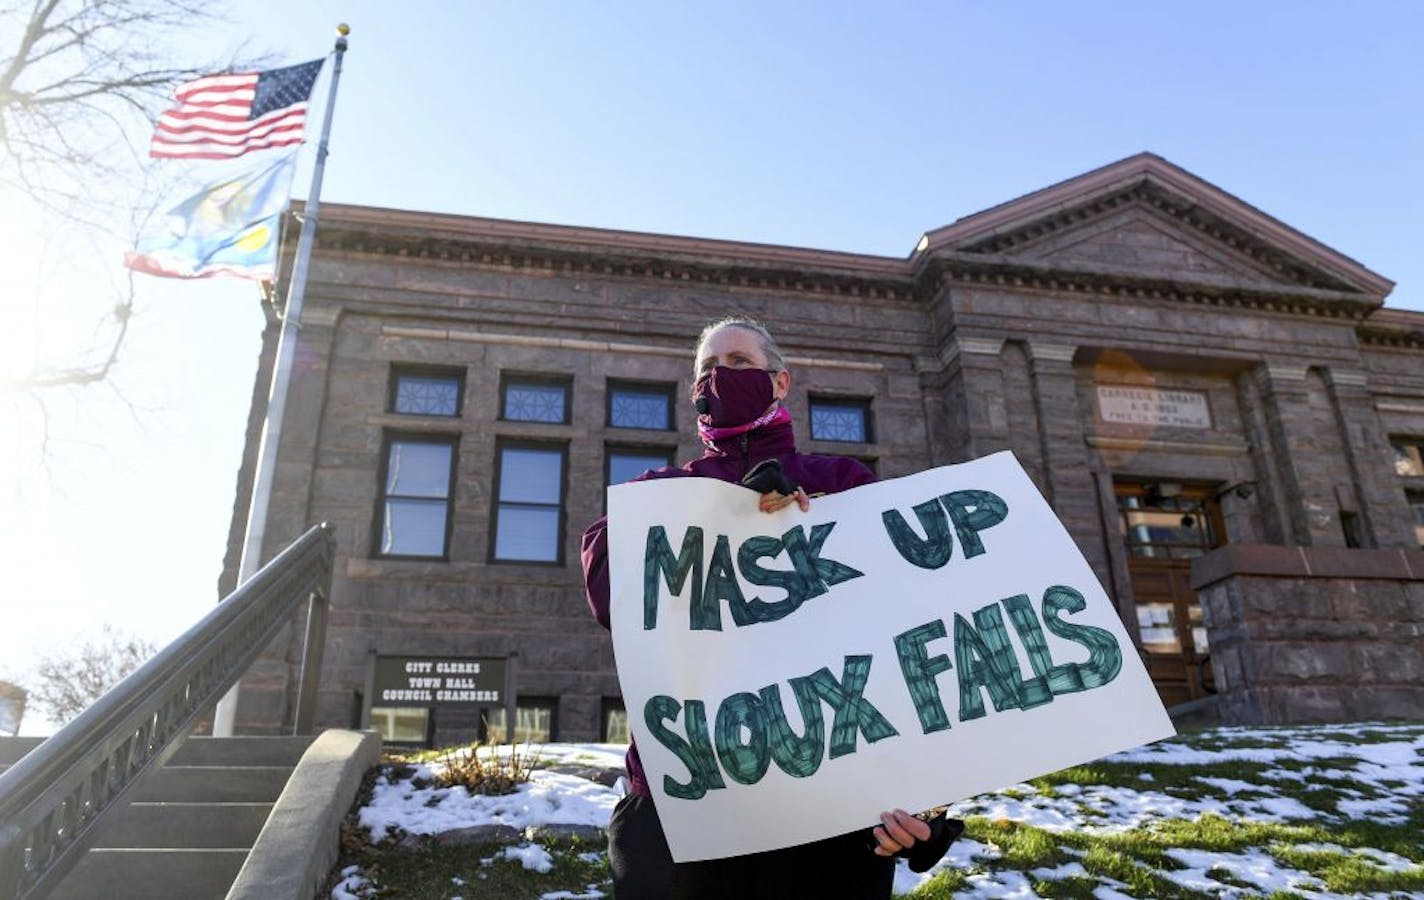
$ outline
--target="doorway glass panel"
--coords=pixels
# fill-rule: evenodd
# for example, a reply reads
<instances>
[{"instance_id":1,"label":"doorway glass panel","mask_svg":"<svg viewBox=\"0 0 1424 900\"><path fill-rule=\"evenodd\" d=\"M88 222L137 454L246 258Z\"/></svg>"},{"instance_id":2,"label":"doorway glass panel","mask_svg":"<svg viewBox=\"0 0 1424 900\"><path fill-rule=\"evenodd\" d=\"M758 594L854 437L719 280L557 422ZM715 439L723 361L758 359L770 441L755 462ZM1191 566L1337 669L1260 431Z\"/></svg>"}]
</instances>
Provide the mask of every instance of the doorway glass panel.
<instances>
[{"instance_id":1,"label":"doorway glass panel","mask_svg":"<svg viewBox=\"0 0 1424 900\"><path fill-rule=\"evenodd\" d=\"M1174 497L1119 495L1120 528L1130 555L1138 558L1187 559L1202 555L1218 544L1215 525L1203 499L1181 496Z\"/></svg>"},{"instance_id":2,"label":"doorway glass panel","mask_svg":"<svg viewBox=\"0 0 1424 900\"><path fill-rule=\"evenodd\" d=\"M1175 609L1173 604L1161 602L1146 602L1137 604L1137 614L1143 647L1151 652L1164 653L1180 653L1182 649L1177 633Z\"/></svg>"},{"instance_id":3,"label":"doorway glass panel","mask_svg":"<svg viewBox=\"0 0 1424 900\"><path fill-rule=\"evenodd\" d=\"M1222 543L1224 531L1216 494L1216 486L1165 481L1117 481L1115 485L1119 530L1126 552L1140 638L1149 672L1165 703L1172 705L1198 698L1213 690L1209 656L1209 638L1198 598L1190 586L1191 562Z\"/></svg>"}]
</instances>

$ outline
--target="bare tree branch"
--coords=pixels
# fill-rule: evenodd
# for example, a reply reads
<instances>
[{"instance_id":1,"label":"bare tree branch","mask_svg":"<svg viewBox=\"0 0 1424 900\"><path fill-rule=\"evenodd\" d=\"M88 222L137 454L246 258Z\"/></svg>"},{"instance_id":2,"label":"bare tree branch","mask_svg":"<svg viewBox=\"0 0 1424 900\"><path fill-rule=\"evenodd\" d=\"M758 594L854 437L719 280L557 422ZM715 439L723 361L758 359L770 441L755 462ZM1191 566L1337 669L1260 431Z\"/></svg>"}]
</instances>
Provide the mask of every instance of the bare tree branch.
<instances>
[{"instance_id":1,"label":"bare tree branch","mask_svg":"<svg viewBox=\"0 0 1424 900\"><path fill-rule=\"evenodd\" d=\"M229 69L232 61L188 59L192 30L219 22L212 5L201 0L0 0L0 189L24 193L40 210L81 230L117 239L131 237L124 225L135 210L151 215L156 202L150 187L145 149L137 145L178 84L203 74ZM0 385L0 397L90 386L111 379L128 335L136 295L131 272L118 289L107 311L98 316L105 338L67 363L40 368Z\"/></svg>"},{"instance_id":2,"label":"bare tree branch","mask_svg":"<svg viewBox=\"0 0 1424 900\"><path fill-rule=\"evenodd\" d=\"M40 659L29 682L31 703L50 721L61 724L74 717L154 655L156 648L150 642L120 632L106 624L98 636L63 651L53 652Z\"/></svg>"}]
</instances>

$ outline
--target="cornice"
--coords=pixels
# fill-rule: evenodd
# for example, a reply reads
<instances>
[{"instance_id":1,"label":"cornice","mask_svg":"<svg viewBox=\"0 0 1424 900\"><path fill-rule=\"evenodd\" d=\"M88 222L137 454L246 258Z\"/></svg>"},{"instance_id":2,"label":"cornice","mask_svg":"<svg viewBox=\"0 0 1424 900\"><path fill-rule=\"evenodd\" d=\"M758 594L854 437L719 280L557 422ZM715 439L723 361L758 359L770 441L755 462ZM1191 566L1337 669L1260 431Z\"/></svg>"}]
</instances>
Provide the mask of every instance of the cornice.
<instances>
[{"instance_id":1,"label":"cornice","mask_svg":"<svg viewBox=\"0 0 1424 900\"><path fill-rule=\"evenodd\" d=\"M1362 345L1395 349L1424 350L1424 330L1409 332L1401 332L1374 328L1367 324L1359 328L1357 333Z\"/></svg>"},{"instance_id":2,"label":"cornice","mask_svg":"<svg viewBox=\"0 0 1424 900\"><path fill-rule=\"evenodd\" d=\"M1424 350L1424 313L1405 310L1379 309L1357 328L1357 336L1362 345L1397 349Z\"/></svg>"},{"instance_id":3,"label":"cornice","mask_svg":"<svg viewBox=\"0 0 1424 900\"><path fill-rule=\"evenodd\" d=\"M347 206L324 205L317 246L323 255L382 257L419 260L432 265L473 266L486 270L742 288L766 292L791 292L862 301L933 303L952 285L979 285L1133 300L1189 302L1213 307L1359 321L1380 306L1380 300L1352 289L1343 291L1295 284L1258 285L1154 276L1137 271L1045 263L984 250L993 242L981 242L975 250L938 249L907 260L795 248ZM1061 213L1070 217L1093 215L1078 207ZM1013 242L1017 233L1006 232L993 240Z\"/></svg>"},{"instance_id":4,"label":"cornice","mask_svg":"<svg viewBox=\"0 0 1424 900\"><path fill-rule=\"evenodd\" d=\"M1015 257L942 250L926 261L920 285L920 296L927 299L954 285L986 286L1144 301L1175 301L1228 309L1291 314L1359 322L1378 308L1380 301L1353 293L1303 287L1246 285L1205 279L1170 278L1100 266L1080 268L1061 264L1046 264Z\"/></svg>"},{"instance_id":5,"label":"cornice","mask_svg":"<svg viewBox=\"0 0 1424 900\"><path fill-rule=\"evenodd\" d=\"M790 291L862 299L909 301L916 299L915 284L908 269L900 277L839 271L800 269L784 265L715 261L623 251L618 248L566 248L550 246L531 246L491 240L461 240L428 236L378 234L339 227L326 226L317 244L325 252L417 259L430 262L478 265L484 269L706 284L748 288L765 291Z\"/></svg>"}]
</instances>

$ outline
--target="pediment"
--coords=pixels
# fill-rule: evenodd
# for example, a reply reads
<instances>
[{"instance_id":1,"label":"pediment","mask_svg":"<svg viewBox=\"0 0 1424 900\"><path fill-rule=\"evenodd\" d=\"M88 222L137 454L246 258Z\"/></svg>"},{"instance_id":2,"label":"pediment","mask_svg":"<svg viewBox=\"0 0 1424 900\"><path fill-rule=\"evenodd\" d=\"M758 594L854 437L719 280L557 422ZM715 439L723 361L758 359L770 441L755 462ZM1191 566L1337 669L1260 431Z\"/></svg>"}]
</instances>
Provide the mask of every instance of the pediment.
<instances>
[{"instance_id":1,"label":"pediment","mask_svg":"<svg viewBox=\"0 0 1424 900\"><path fill-rule=\"evenodd\" d=\"M1078 223L1077 227L1061 229L1014 247L1007 256L1075 270L1096 269L1106 272L1129 273L1187 281L1202 280L1223 283L1239 283L1259 287L1282 283L1281 275L1259 260L1238 249L1214 240L1145 204L1135 204L1104 215L1094 221Z\"/></svg>"},{"instance_id":2,"label":"pediment","mask_svg":"<svg viewBox=\"0 0 1424 900\"><path fill-rule=\"evenodd\" d=\"M947 257L1019 264L1049 270L1149 278L1191 284L1259 289L1324 291L1380 303L1393 287L1393 282L1184 170L1152 154L1141 154L970 216L923 236L915 256Z\"/></svg>"}]
</instances>

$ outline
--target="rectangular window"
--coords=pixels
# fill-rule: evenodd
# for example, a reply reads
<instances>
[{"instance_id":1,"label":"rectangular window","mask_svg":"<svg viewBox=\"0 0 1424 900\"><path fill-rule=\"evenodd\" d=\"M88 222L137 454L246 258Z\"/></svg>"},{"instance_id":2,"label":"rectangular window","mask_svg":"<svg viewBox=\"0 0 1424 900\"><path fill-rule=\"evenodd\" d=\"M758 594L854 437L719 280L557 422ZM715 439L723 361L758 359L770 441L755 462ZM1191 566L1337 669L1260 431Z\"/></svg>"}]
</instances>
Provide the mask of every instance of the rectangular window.
<instances>
[{"instance_id":1,"label":"rectangular window","mask_svg":"<svg viewBox=\"0 0 1424 900\"><path fill-rule=\"evenodd\" d=\"M372 707L371 712L370 728L378 732L385 744L415 745L428 746L430 731L430 711L426 708L404 707Z\"/></svg>"},{"instance_id":2,"label":"rectangular window","mask_svg":"<svg viewBox=\"0 0 1424 900\"><path fill-rule=\"evenodd\" d=\"M499 561L562 563L562 551L564 475L566 448L534 444L501 442L498 448L497 497L492 543L492 558Z\"/></svg>"},{"instance_id":3,"label":"rectangular window","mask_svg":"<svg viewBox=\"0 0 1424 900\"><path fill-rule=\"evenodd\" d=\"M863 443L872 443L870 415L870 401L866 399L819 398L812 396L810 400L811 437L816 440Z\"/></svg>"},{"instance_id":4,"label":"rectangular window","mask_svg":"<svg viewBox=\"0 0 1424 900\"><path fill-rule=\"evenodd\" d=\"M464 370L409 366L397 366L392 369L388 402L388 411L403 414L454 417L459 417L463 398Z\"/></svg>"},{"instance_id":5,"label":"rectangular window","mask_svg":"<svg viewBox=\"0 0 1424 900\"><path fill-rule=\"evenodd\" d=\"M605 475L605 485L619 484L629 481L648 470L671 466L673 450L668 449L616 447L609 446L606 452L607 465Z\"/></svg>"},{"instance_id":6,"label":"rectangular window","mask_svg":"<svg viewBox=\"0 0 1424 900\"><path fill-rule=\"evenodd\" d=\"M570 383L566 378L506 375L502 380L501 391L501 419L509 421L567 424L570 420L568 399Z\"/></svg>"},{"instance_id":7,"label":"rectangular window","mask_svg":"<svg viewBox=\"0 0 1424 900\"><path fill-rule=\"evenodd\" d=\"M630 740L630 734L629 721L624 702L621 698L603 698L601 738L604 743L628 744Z\"/></svg>"},{"instance_id":8,"label":"rectangular window","mask_svg":"<svg viewBox=\"0 0 1424 900\"><path fill-rule=\"evenodd\" d=\"M453 437L386 435L381 476L381 488L378 504L378 530L375 555L397 557L447 558L457 440Z\"/></svg>"},{"instance_id":9,"label":"rectangular window","mask_svg":"<svg viewBox=\"0 0 1424 900\"><path fill-rule=\"evenodd\" d=\"M672 410L674 386L661 384L610 382L608 386L608 423L609 427L657 430L670 430L674 427Z\"/></svg>"},{"instance_id":10,"label":"rectangular window","mask_svg":"<svg viewBox=\"0 0 1424 900\"><path fill-rule=\"evenodd\" d=\"M1395 471L1397 475L1409 477L1424 476L1424 445L1415 440L1395 438L1391 441L1395 456Z\"/></svg>"},{"instance_id":11,"label":"rectangular window","mask_svg":"<svg viewBox=\"0 0 1424 900\"><path fill-rule=\"evenodd\" d=\"M518 697L516 713L515 743L549 743L557 738L557 698L545 697ZM505 725L505 709L501 707L486 710L482 717L482 739L487 742L500 743L508 740Z\"/></svg>"},{"instance_id":12,"label":"rectangular window","mask_svg":"<svg viewBox=\"0 0 1424 900\"><path fill-rule=\"evenodd\" d=\"M1364 546L1364 541L1361 522L1357 513L1349 511L1341 510L1338 515L1343 534L1344 541L1347 548L1360 548Z\"/></svg>"}]
</instances>

